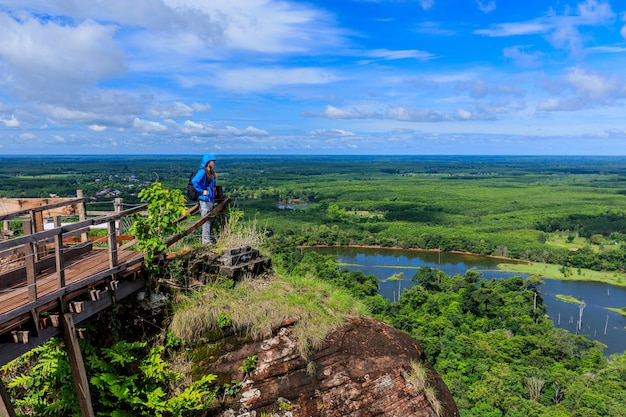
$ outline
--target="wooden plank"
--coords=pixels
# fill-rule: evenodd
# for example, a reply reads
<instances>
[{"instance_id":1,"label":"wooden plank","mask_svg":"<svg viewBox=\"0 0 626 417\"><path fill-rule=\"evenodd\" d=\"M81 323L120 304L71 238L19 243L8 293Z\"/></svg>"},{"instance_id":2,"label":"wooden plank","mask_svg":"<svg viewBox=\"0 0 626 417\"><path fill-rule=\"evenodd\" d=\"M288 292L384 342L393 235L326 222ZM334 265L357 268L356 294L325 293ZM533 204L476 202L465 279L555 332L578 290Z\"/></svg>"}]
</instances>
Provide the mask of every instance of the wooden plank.
<instances>
[{"instance_id":1,"label":"wooden plank","mask_svg":"<svg viewBox=\"0 0 626 417\"><path fill-rule=\"evenodd\" d=\"M62 325L63 337L66 347L69 361L73 377L74 384L78 399L80 411L82 417L95 417L91 400L88 380L77 336L72 314L66 313L61 316L62 320Z\"/></svg>"},{"instance_id":2,"label":"wooden plank","mask_svg":"<svg viewBox=\"0 0 626 417\"><path fill-rule=\"evenodd\" d=\"M166 241L166 245L169 247L202 226L204 223L214 217L218 213L222 211L232 200L232 198L227 199L215 207L208 213L195 222L190 226L183 232L172 236ZM199 206L197 205L191 210L198 211L194 210Z\"/></svg>"},{"instance_id":3,"label":"wooden plank","mask_svg":"<svg viewBox=\"0 0 626 417\"><path fill-rule=\"evenodd\" d=\"M1 379L0 380L0 417L16 417L16 415L5 387Z\"/></svg>"},{"instance_id":4,"label":"wooden plank","mask_svg":"<svg viewBox=\"0 0 626 417\"><path fill-rule=\"evenodd\" d=\"M86 291L89 286L112 275L131 270L140 270L143 259L143 253L134 251L123 251L120 256L120 264L112 269L108 269L108 254L105 250L100 253L66 268L66 287L54 290L58 279L54 272L38 278L38 286L41 286L37 301L34 305L23 301L23 296L19 297L19 291L15 290L7 303L11 305L11 309L4 308L4 302L0 304L0 323L28 312L31 308L36 308L71 292L82 290Z\"/></svg>"}]
</instances>

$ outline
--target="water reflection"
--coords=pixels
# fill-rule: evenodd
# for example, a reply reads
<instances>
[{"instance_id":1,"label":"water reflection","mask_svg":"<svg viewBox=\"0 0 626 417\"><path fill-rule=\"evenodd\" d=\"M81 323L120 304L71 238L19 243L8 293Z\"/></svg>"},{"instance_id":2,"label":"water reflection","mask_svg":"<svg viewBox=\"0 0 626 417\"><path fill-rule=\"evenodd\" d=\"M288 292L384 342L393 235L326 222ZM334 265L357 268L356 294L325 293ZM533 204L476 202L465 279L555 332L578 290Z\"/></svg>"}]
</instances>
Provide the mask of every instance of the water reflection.
<instances>
[{"instance_id":1,"label":"water reflection","mask_svg":"<svg viewBox=\"0 0 626 417\"><path fill-rule=\"evenodd\" d=\"M622 308L626 306L626 288L591 282L567 281L546 278L539 288L547 308L547 313L556 326L574 333L582 334L607 345L604 354L623 353L626 349L626 318L605 308ZM480 271L485 279L508 278L515 275L525 275L501 272L496 269L501 260L476 255L456 254L441 252L428 252L375 248L333 248L314 248L316 252L335 255L340 262L346 264L348 270L359 270L367 274L373 274L380 279L380 294L392 301L396 302L403 289L412 287L411 278L419 267L426 266L442 269L449 276L462 275L469 269L474 268ZM564 302L556 298L557 294L568 295L585 302L580 330L578 329L579 305ZM403 274L403 280L388 280L393 275Z\"/></svg>"}]
</instances>

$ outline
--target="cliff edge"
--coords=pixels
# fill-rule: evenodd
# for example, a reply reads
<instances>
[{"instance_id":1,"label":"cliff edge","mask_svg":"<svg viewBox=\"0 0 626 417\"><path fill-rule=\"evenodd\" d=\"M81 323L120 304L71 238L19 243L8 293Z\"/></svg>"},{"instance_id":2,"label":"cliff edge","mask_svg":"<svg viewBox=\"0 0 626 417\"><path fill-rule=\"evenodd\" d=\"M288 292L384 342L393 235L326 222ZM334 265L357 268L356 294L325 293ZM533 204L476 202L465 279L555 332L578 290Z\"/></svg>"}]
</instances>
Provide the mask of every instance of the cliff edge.
<instances>
[{"instance_id":1,"label":"cliff edge","mask_svg":"<svg viewBox=\"0 0 626 417\"><path fill-rule=\"evenodd\" d=\"M214 362L200 364L202 371L215 373L225 380L235 379L243 382L237 395L230 398L216 415L227 417L282 416L322 417L392 416L403 417L455 417L459 415L450 391L430 364L418 344L408 335L379 321L361 317L352 319L328 336L322 347L305 360L299 352L296 340L290 332L295 319L285 321L270 338L254 341L242 336L232 335L222 340ZM245 373L241 366L246 358L257 357L256 369Z\"/></svg>"}]
</instances>

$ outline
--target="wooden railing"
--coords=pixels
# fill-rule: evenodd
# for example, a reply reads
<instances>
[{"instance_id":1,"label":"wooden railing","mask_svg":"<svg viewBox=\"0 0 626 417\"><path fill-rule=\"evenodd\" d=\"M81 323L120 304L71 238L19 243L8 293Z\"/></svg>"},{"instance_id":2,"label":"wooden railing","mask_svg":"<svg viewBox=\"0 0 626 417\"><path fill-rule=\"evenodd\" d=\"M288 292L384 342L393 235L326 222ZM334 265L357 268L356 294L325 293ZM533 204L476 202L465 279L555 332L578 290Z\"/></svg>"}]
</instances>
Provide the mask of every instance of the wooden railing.
<instances>
[{"instance_id":1,"label":"wooden railing","mask_svg":"<svg viewBox=\"0 0 626 417\"><path fill-rule=\"evenodd\" d=\"M15 280L26 277L25 287L27 288L28 303L10 311L3 311L0 315L0 324L9 321L13 318L32 310L37 310L47 303L79 288L87 286L96 281L117 273L126 268L127 264L118 262L118 239L116 231L118 222L125 217L132 215L145 209L145 204L119 213L81 221L6 240L0 242L0 253L6 253L10 252L24 254L16 259L22 265L0 275L0 288L8 288L4 291L18 291L22 287L14 287ZM73 237L87 233L92 227L101 224L107 224L107 234L100 244L102 249L106 249L108 254L108 268L78 282L66 284L66 272L65 263L85 253L92 251L94 242L86 240L70 247L64 243ZM51 270L56 279L55 290L38 297L37 284L37 277L42 271Z\"/></svg>"},{"instance_id":2,"label":"wooden railing","mask_svg":"<svg viewBox=\"0 0 626 417\"><path fill-rule=\"evenodd\" d=\"M88 381L77 340L75 324L115 303L120 299L135 293L147 285L141 277L116 281L118 274L133 271L128 267L140 265L146 254L130 250L137 240L133 238L121 246L117 242L125 240L118 232L123 219L144 211L148 205L142 205L120 212L121 204L117 204L117 212L86 220L85 199L80 198L51 204L44 207L29 207L0 217L5 223L3 230L5 238L12 234L7 226L9 220L27 216L24 225L24 235L0 241L0 258L16 254L23 265L3 272L0 264L0 289L6 293L0 294L0 336L28 322L37 334L36 341L17 343L0 343L0 366L62 332L68 354L81 413L85 417L95 416L91 403ZM85 253L92 252L95 243L102 253L106 247L107 258L101 262L109 264L99 268L97 272L89 271L86 275L69 279L68 265ZM189 226L182 232L166 239L168 247L200 227L211 218L218 216L221 226L225 224L225 210L232 199L220 198L213 210ZM71 308L73 299L104 280L108 280L107 290L102 298L93 300L86 312L78 313ZM78 206L79 222L62 224L61 213L54 216L54 229L43 230L43 213L51 214L51 210ZM11 417L16 416L4 386L0 380L0 417ZM59 327L40 328L39 313L57 310L61 323ZM102 241L94 242L86 235L91 228L103 224L107 226L107 235ZM50 290L39 292L44 275ZM20 292L25 296L23 300L13 301L13 294ZM199 211L197 205L189 210L192 215Z\"/></svg>"}]
</instances>

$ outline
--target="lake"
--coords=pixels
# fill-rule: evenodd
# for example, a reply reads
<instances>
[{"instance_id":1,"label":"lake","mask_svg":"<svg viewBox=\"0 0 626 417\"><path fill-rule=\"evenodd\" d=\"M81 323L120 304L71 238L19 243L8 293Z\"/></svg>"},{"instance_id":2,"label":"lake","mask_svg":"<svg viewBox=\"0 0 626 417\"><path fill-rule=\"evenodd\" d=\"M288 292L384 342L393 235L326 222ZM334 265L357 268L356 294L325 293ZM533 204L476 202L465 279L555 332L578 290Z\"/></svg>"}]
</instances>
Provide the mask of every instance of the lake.
<instances>
[{"instance_id":1,"label":"lake","mask_svg":"<svg viewBox=\"0 0 626 417\"><path fill-rule=\"evenodd\" d=\"M609 307L620 308L626 307L626 288L593 282L565 281L544 277L544 283L539 288L547 309L547 313L556 326L574 333L583 334L591 339L607 344L604 354L626 353L626 317L605 309ZM413 286L411 279L418 267L427 266L440 269L450 276L457 274L462 275L469 269L473 268L480 271L485 279L506 278L513 276L528 276L523 274L500 272L497 267L501 260L483 256L438 252L415 251L379 248L362 248L331 247L311 249L319 253L335 255L340 262L349 270L358 270L379 277L379 293L390 300L396 301L402 290ZM579 305L564 302L556 298L557 294L568 295L585 302L581 329L577 331L577 323L579 315ZM387 278L400 272L404 273L404 281L388 281Z\"/></svg>"}]
</instances>

